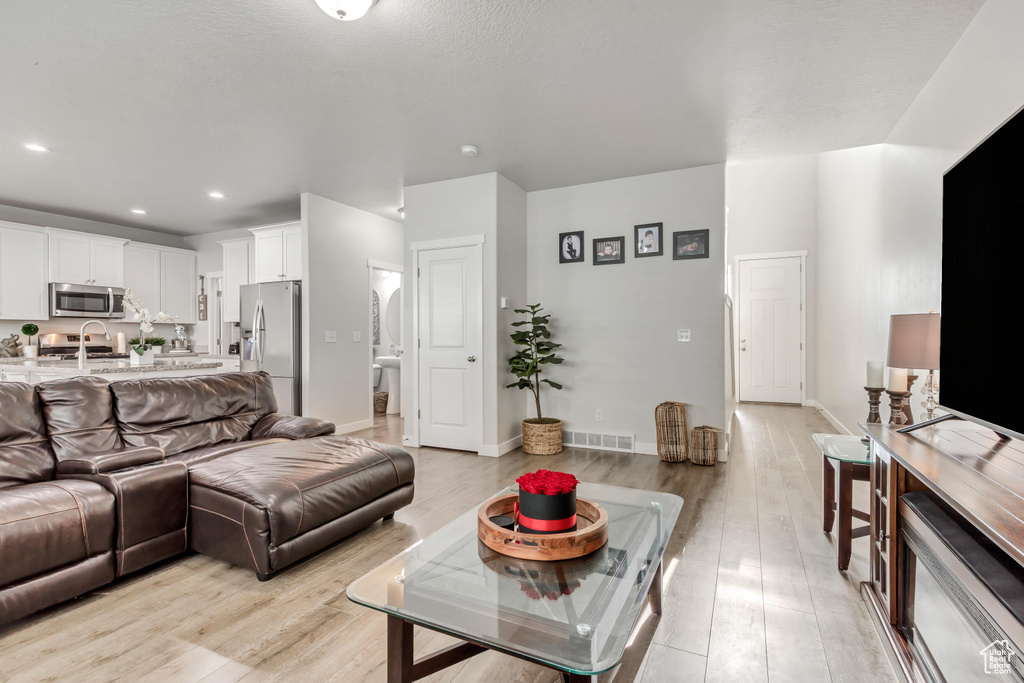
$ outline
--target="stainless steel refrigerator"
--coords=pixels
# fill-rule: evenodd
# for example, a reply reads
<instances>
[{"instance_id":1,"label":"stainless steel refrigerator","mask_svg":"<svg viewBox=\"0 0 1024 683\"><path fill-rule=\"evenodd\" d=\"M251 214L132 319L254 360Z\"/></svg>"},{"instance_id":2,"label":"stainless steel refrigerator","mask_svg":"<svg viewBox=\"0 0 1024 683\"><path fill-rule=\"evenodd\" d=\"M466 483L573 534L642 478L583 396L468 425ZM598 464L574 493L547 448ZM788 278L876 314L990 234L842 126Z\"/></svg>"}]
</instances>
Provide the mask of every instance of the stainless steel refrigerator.
<instances>
[{"instance_id":1,"label":"stainless steel refrigerator","mask_svg":"<svg viewBox=\"0 0 1024 683\"><path fill-rule=\"evenodd\" d=\"M271 376L280 414L301 415L301 285L296 281L244 285L240 288L241 354L241 371L265 371Z\"/></svg>"}]
</instances>

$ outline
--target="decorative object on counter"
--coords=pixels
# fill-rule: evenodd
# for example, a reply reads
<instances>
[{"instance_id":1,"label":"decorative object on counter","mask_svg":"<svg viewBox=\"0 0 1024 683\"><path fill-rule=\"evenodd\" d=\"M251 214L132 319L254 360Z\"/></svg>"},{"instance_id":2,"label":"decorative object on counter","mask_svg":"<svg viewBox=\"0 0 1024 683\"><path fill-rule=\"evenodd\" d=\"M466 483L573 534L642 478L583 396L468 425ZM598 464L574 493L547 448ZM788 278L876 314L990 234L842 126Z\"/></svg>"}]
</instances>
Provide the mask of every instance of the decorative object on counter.
<instances>
[{"instance_id":1,"label":"decorative object on counter","mask_svg":"<svg viewBox=\"0 0 1024 683\"><path fill-rule=\"evenodd\" d=\"M574 231L559 234L559 263L580 263L585 261L585 254L583 250L584 238L584 231Z\"/></svg>"},{"instance_id":2,"label":"decorative object on counter","mask_svg":"<svg viewBox=\"0 0 1024 683\"><path fill-rule=\"evenodd\" d=\"M619 264L624 263L624 237L608 237L606 238L598 238L593 240L593 265Z\"/></svg>"},{"instance_id":3,"label":"decorative object on counter","mask_svg":"<svg viewBox=\"0 0 1024 683\"><path fill-rule=\"evenodd\" d=\"M199 274L200 286L200 294L198 295L197 312L199 321L208 321L208 299L205 290L205 276Z\"/></svg>"},{"instance_id":4,"label":"decorative object on counter","mask_svg":"<svg viewBox=\"0 0 1024 683\"><path fill-rule=\"evenodd\" d=\"M389 396L388 392L374 392L373 399L374 397L374 413L379 414L386 414L388 398Z\"/></svg>"},{"instance_id":5,"label":"decorative object on counter","mask_svg":"<svg viewBox=\"0 0 1024 683\"><path fill-rule=\"evenodd\" d=\"M718 458L718 436L723 430L710 426L705 425L694 427L690 433L689 458L694 463L700 465L716 465Z\"/></svg>"},{"instance_id":6,"label":"decorative object on counter","mask_svg":"<svg viewBox=\"0 0 1024 683\"><path fill-rule=\"evenodd\" d=\"M523 451L529 454L550 455L562 452L562 420L542 417L540 396L541 384L545 383L557 390L562 389L562 384L541 377L544 366L561 364L564 360L556 355L556 349L563 345L551 341L551 333L547 327L551 316L540 314L543 309L539 303L523 309L515 309L515 313L527 316L527 319L512 323L513 328L525 328L512 332L511 339L521 349L508 361L510 372L518 378L516 382L506 385L506 388L529 389L534 394L537 417L523 420Z\"/></svg>"},{"instance_id":7,"label":"decorative object on counter","mask_svg":"<svg viewBox=\"0 0 1024 683\"><path fill-rule=\"evenodd\" d=\"M890 415L889 424L894 424L902 426L906 423L906 415L904 411L904 403L909 395L908 391L893 391L887 388L885 393L889 395L890 405Z\"/></svg>"},{"instance_id":8,"label":"decorative object on counter","mask_svg":"<svg viewBox=\"0 0 1024 683\"><path fill-rule=\"evenodd\" d=\"M927 369L929 374L925 384L925 401L921 404L926 410L927 419L934 418L934 411L937 406L938 386L933 372L939 368L939 358L941 323L940 315L933 309L930 313L916 314L891 315L890 322L887 364L891 367L909 369L908 384L905 390L909 393L917 376L913 373L918 369ZM909 395L904 406L908 426L914 424Z\"/></svg>"},{"instance_id":9,"label":"decorative object on counter","mask_svg":"<svg viewBox=\"0 0 1024 683\"><path fill-rule=\"evenodd\" d=\"M175 325L175 333L176 339L172 341L172 348L171 353L189 353L189 342L184 325L180 325Z\"/></svg>"},{"instance_id":10,"label":"decorative object on counter","mask_svg":"<svg viewBox=\"0 0 1024 683\"><path fill-rule=\"evenodd\" d=\"M874 388L883 389L885 384L884 375L884 369L885 363L882 361L869 361L867 364L867 377L866 386Z\"/></svg>"},{"instance_id":11,"label":"decorative object on counter","mask_svg":"<svg viewBox=\"0 0 1024 683\"><path fill-rule=\"evenodd\" d=\"M16 357L20 354L21 342L19 341L20 337L17 333L13 333L8 337L0 340L0 357Z\"/></svg>"},{"instance_id":12,"label":"decorative object on counter","mask_svg":"<svg viewBox=\"0 0 1024 683\"><path fill-rule=\"evenodd\" d=\"M881 387L873 387L867 386L863 388L868 392L869 414L866 423L880 423L881 421L879 410L880 401L880 397L885 388Z\"/></svg>"},{"instance_id":13,"label":"decorative object on counter","mask_svg":"<svg viewBox=\"0 0 1024 683\"><path fill-rule=\"evenodd\" d=\"M490 521L491 517L512 515L519 496L512 494L497 497L483 504L478 510L477 529L479 540L489 548L499 553L521 559L546 561L563 560L588 555L605 545L608 539L608 514L602 506L583 498L577 499L577 530L550 534L529 534L504 529Z\"/></svg>"},{"instance_id":14,"label":"decorative object on counter","mask_svg":"<svg viewBox=\"0 0 1024 683\"><path fill-rule=\"evenodd\" d=\"M177 319L162 312L158 312L155 316L150 314L149 310L144 307L144 303L133 296L131 289L126 289L123 296L123 306L126 313L131 313L134 320L140 323L140 336L132 340L130 357L132 365L150 365L154 364L153 353L154 342L159 339L161 347L166 341L161 338L147 338L146 336L154 331L153 323L173 323Z\"/></svg>"},{"instance_id":15,"label":"decorative object on counter","mask_svg":"<svg viewBox=\"0 0 1024 683\"><path fill-rule=\"evenodd\" d=\"M535 534L552 534L577 530L576 499L576 488L579 482L573 474L554 472L542 469L519 477L516 482L519 486L519 499L514 508L516 522L520 533Z\"/></svg>"},{"instance_id":16,"label":"decorative object on counter","mask_svg":"<svg viewBox=\"0 0 1024 683\"><path fill-rule=\"evenodd\" d=\"M662 239L663 229L663 223L652 223L634 226L634 236L635 258L645 257L658 256L663 255L663 243Z\"/></svg>"},{"instance_id":17,"label":"decorative object on counter","mask_svg":"<svg viewBox=\"0 0 1024 683\"><path fill-rule=\"evenodd\" d=\"M710 252L709 248L710 230L693 230L673 232L673 260L683 260L709 258Z\"/></svg>"},{"instance_id":18,"label":"decorative object on counter","mask_svg":"<svg viewBox=\"0 0 1024 683\"><path fill-rule=\"evenodd\" d=\"M120 354L128 354L128 345L127 338L124 332L118 332L116 335L116 344L114 352Z\"/></svg>"},{"instance_id":19,"label":"decorative object on counter","mask_svg":"<svg viewBox=\"0 0 1024 683\"><path fill-rule=\"evenodd\" d=\"M685 408L689 404L669 401L658 405L655 412L657 436L657 453L664 462L685 462L688 457L688 435Z\"/></svg>"},{"instance_id":20,"label":"decorative object on counter","mask_svg":"<svg viewBox=\"0 0 1024 683\"><path fill-rule=\"evenodd\" d=\"M38 326L33 323L27 323L22 326L21 331L27 338L27 342L22 351L25 358L34 358L38 357L39 348L32 343L32 337L40 332Z\"/></svg>"}]
</instances>

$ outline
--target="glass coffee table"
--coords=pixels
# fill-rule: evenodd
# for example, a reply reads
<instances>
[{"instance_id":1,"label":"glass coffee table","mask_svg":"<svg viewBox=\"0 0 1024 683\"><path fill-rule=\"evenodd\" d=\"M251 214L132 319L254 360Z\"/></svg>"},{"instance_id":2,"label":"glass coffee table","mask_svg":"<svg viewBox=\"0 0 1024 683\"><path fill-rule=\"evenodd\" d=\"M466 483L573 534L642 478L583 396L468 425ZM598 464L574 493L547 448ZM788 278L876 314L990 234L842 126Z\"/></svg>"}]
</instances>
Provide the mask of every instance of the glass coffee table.
<instances>
[{"instance_id":1,"label":"glass coffee table","mask_svg":"<svg viewBox=\"0 0 1024 683\"><path fill-rule=\"evenodd\" d=\"M585 681L618 665L648 596L653 614L661 614L662 556L684 501L673 494L581 483L577 495L602 505L609 515L609 543L586 557L550 562L523 560L496 553L479 541L477 534L477 506L348 586L347 595L351 601L387 614L388 683L410 683L490 649L544 665L562 672L567 681ZM463 642L413 661L413 624L459 638ZM495 495L517 493L514 486Z\"/></svg>"}]
</instances>

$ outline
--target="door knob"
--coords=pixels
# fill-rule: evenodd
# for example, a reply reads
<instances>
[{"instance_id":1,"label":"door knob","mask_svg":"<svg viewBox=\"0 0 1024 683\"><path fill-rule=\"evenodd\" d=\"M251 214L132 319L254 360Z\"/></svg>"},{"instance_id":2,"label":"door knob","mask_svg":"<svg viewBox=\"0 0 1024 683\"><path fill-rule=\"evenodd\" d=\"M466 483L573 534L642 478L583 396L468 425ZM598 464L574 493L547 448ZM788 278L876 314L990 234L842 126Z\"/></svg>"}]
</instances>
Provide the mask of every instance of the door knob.
<instances>
[{"instance_id":1,"label":"door knob","mask_svg":"<svg viewBox=\"0 0 1024 683\"><path fill-rule=\"evenodd\" d=\"M747 350L745 346L741 346L740 350L743 351Z\"/></svg>"},{"instance_id":2,"label":"door knob","mask_svg":"<svg viewBox=\"0 0 1024 683\"><path fill-rule=\"evenodd\" d=\"M476 362L476 357L474 356L469 356L467 359L467 361L471 363Z\"/></svg>"}]
</instances>

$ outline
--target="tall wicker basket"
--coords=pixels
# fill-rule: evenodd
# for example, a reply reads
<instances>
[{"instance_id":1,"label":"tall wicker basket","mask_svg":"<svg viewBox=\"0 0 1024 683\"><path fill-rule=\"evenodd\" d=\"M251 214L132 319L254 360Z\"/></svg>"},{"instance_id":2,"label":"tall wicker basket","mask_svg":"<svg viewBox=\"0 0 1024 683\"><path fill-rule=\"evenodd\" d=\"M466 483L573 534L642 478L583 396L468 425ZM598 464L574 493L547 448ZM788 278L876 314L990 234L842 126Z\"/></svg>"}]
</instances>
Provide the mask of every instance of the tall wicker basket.
<instances>
[{"instance_id":1,"label":"tall wicker basket","mask_svg":"<svg viewBox=\"0 0 1024 683\"><path fill-rule=\"evenodd\" d=\"M691 429L690 440L690 460L699 465L716 465L718 458L718 436L723 430L708 426L698 426Z\"/></svg>"},{"instance_id":2,"label":"tall wicker basket","mask_svg":"<svg viewBox=\"0 0 1024 683\"><path fill-rule=\"evenodd\" d=\"M389 396L388 392L374 392L374 412L378 414L382 414L386 413L387 405Z\"/></svg>"},{"instance_id":3,"label":"tall wicker basket","mask_svg":"<svg viewBox=\"0 0 1024 683\"><path fill-rule=\"evenodd\" d=\"M688 404L679 402L664 402L656 407L655 413L657 430L657 450L661 459L667 462L685 462L688 456L687 427L685 408Z\"/></svg>"}]
</instances>

